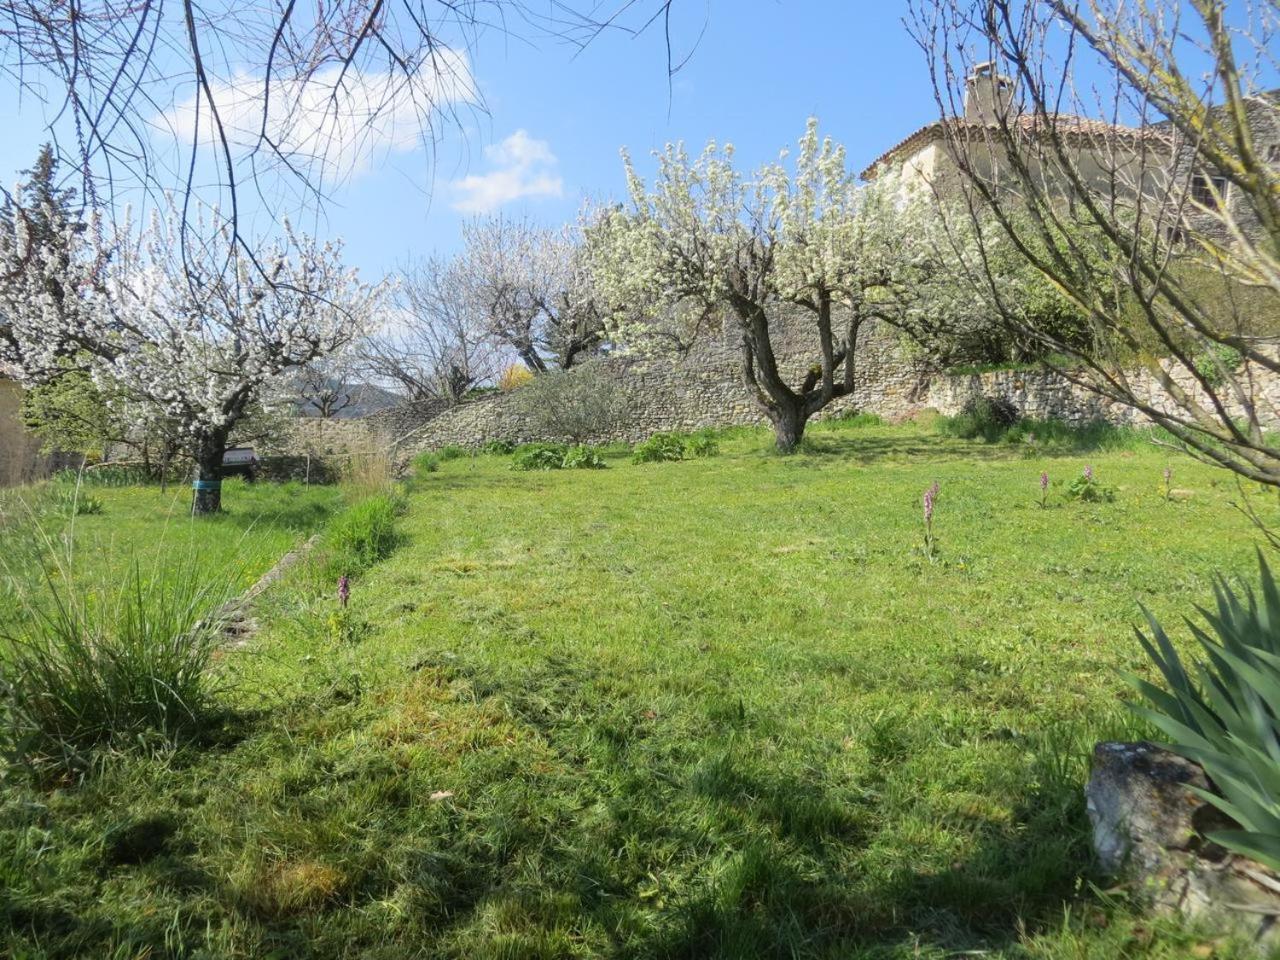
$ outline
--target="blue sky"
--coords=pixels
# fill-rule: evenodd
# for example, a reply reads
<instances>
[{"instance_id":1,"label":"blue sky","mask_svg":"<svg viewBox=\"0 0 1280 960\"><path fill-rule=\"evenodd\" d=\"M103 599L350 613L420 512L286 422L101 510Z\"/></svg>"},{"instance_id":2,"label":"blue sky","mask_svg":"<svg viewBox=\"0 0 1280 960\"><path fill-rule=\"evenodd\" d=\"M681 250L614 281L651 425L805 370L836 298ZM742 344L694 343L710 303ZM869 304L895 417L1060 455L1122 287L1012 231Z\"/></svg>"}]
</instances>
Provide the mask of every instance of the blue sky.
<instances>
[{"instance_id":1,"label":"blue sky","mask_svg":"<svg viewBox=\"0 0 1280 960\"><path fill-rule=\"evenodd\" d=\"M649 151L680 138L696 149L709 138L734 142L740 162L749 167L771 159L800 136L807 116L818 115L825 131L844 144L856 169L937 114L924 57L903 25L907 0L694 0L679 4L672 35L679 56L702 34L695 52L669 86L661 29L637 37L606 33L582 52L550 40L524 40L491 34L478 40L469 63L486 110L464 114L461 126L444 125L436 149L380 149L332 195L325 219L310 228L346 239L348 259L375 278L413 257L457 249L462 221L481 212L527 215L550 224L574 219L584 197L618 197L623 187L619 148L626 146L644 169ZM9 118L0 141L0 176L9 181L30 162L44 136L44 108L29 96L19 105L11 92L0 92L0 114Z\"/></svg>"},{"instance_id":2,"label":"blue sky","mask_svg":"<svg viewBox=\"0 0 1280 960\"><path fill-rule=\"evenodd\" d=\"M770 159L801 135L807 116L819 115L826 130L847 145L853 164L861 164L936 114L923 58L902 25L900 2L866 3L849 0L738 0L713 4L705 33L689 63L675 76L669 91L662 38L657 31L635 39L605 35L581 53L550 43L482 42L475 52L473 70L489 111L463 130L447 131L432 169L421 154L391 156L383 167L353 182L330 215L330 225L347 238L350 251L364 267L392 266L407 255L456 248L464 213L454 206L476 197L457 188L456 181L512 170L530 149L504 150L498 145L515 136L514 144L534 143L555 158L527 164L526 183L544 186L548 191L502 204L501 211L558 223L575 217L583 197L617 196L624 190L619 149L625 145L638 160L666 142L682 139L699 147L710 137L734 142L742 162L751 165ZM701 5L676 26L677 43L695 38L704 21ZM549 182L559 181L558 197Z\"/></svg>"},{"instance_id":3,"label":"blue sky","mask_svg":"<svg viewBox=\"0 0 1280 960\"><path fill-rule=\"evenodd\" d=\"M923 57L900 23L906 6L899 0L711 0L686 4L673 26L677 53L685 50L707 26L694 55L668 87L661 30L635 37L605 34L582 52L550 40L532 42L492 35L480 38L470 63L487 112L465 115L462 128L446 126L436 150L382 151L333 195L326 220L317 229L346 238L348 257L366 273L378 275L410 257L457 249L461 222L481 207L556 223L574 218L585 194L597 198L620 195L623 186L619 148L626 145L638 159L668 141L682 139L697 147L712 137L733 142L748 166L770 159L799 136L808 115L819 115L826 130L847 145L853 163L860 166L934 114ZM18 170L29 165L43 136L44 107L28 96L19 107L10 93L0 103L10 119L0 143L0 178L12 183ZM496 204L522 187L531 194Z\"/></svg>"}]
</instances>

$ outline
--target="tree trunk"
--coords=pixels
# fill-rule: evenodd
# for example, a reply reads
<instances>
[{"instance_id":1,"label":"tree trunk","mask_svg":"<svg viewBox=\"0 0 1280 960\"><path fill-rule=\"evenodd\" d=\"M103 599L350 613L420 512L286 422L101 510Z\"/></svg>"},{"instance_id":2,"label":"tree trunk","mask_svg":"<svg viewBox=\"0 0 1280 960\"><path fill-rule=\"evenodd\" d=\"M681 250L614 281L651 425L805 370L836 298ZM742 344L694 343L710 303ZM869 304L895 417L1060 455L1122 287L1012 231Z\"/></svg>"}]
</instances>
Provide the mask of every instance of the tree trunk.
<instances>
[{"instance_id":1,"label":"tree trunk","mask_svg":"<svg viewBox=\"0 0 1280 960\"><path fill-rule=\"evenodd\" d=\"M802 439L807 420L804 402L775 406L767 412L775 432L776 449L781 453L789 454L794 452Z\"/></svg>"},{"instance_id":2,"label":"tree trunk","mask_svg":"<svg viewBox=\"0 0 1280 960\"><path fill-rule=\"evenodd\" d=\"M193 482L193 493L192 512L193 516L205 515L219 512L221 508L221 490L222 462L227 442L227 431L219 429L198 434L193 453L195 464L195 478Z\"/></svg>"}]
</instances>

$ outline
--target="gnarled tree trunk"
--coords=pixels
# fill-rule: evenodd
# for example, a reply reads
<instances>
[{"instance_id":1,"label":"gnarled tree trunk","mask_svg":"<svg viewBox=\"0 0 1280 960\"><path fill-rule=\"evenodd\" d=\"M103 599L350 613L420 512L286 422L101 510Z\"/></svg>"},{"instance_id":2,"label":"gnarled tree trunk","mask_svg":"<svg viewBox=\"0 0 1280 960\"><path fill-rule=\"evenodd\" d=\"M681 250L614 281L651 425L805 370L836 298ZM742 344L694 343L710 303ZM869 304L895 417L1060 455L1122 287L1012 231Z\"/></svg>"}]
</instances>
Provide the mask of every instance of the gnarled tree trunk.
<instances>
[{"instance_id":1,"label":"gnarled tree trunk","mask_svg":"<svg viewBox=\"0 0 1280 960\"><path fill-rule=\"evenodd\" d=\"M225 428L203 431L197 434L193 449L194 467L192 516L206 515L219 512L221 507L222 462L227 446L227 432Z\"/></svg>"}]
</instances>

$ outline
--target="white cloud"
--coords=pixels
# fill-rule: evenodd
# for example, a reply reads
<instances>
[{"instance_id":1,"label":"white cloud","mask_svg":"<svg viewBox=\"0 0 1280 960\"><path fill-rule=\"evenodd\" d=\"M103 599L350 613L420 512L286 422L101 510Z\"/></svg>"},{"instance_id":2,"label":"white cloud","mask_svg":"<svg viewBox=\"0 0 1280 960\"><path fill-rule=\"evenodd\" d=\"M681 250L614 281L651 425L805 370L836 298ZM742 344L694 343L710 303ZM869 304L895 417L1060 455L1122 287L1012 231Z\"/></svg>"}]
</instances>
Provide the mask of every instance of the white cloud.
<instances>
[{"instance_id":1,"label":"white cloud","mask_svg":"<svg viewBox=\"0 0 1280 960\"><path fill-rule=\"evenodd\" d=\"M522 128L495 145L485 146L484 157L494 169L484 174L467 176L451 182L450 187L457 196L453 208L466 213L487 213L505 204L524 197L559 197L563 195L563 180L554 171L558 161L546 141L531 138Z\"/></svg>"},{"instance_id":2,"label":"white cloud","mask_svg":"<svg viewBox=\"0 0 1280 960\"><path fill-rule=\"evenodd\" d=\"M306 81L276 81L269 91L265 132L293 166L341 178L368 171L372 160L383 151L406 152L423 143L440 113L478 100L467 54L450 50L436 50L431 66L411 80L391 73L348 70L344 77L339 66L317 72ZM262 78L239 72L230 79L211 83L213 99L228 140L237 153L257 148L263 128L264 94ZM156 127L183 142L190 142L198 132L201 143L214 143L216 132L208 102L193 95L152 119Z\"/></svg>"}]
</instances>

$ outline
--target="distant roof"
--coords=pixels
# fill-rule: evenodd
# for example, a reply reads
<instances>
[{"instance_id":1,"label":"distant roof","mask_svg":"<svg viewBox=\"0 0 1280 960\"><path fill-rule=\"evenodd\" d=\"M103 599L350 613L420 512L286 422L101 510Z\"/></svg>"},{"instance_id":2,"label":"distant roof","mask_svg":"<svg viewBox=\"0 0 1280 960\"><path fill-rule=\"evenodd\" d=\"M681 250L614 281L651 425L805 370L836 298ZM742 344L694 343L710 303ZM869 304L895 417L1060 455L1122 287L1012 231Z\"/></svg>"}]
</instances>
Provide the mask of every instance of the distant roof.
<instances>
[{"instance_id":1,"label":"distant roof","mask_svg":"<svg viewBox=\"0 0 1280 960\"><path fill-rule=\"evenodd\" d=\"M949 129L952 134L985 136L996 133L1001 129L997 124L982 123L960 119L934 121L921 127L884 152L863 170L860 176L867 180L874 179L880 167L947 135ZM1104 137L1120 136L1130 140L1168 141L1168 134L1153 127L1131 127L1073 115L1059 114L1052 117L1051 127L1067 141L1092 142ZM1039 114L1028 114L1012 120L1013 129L1032 135L1046 118Z\"/></svg>"}]
</instances>

